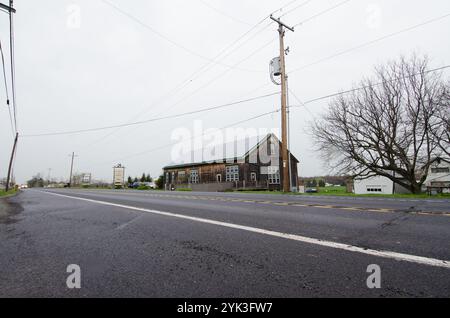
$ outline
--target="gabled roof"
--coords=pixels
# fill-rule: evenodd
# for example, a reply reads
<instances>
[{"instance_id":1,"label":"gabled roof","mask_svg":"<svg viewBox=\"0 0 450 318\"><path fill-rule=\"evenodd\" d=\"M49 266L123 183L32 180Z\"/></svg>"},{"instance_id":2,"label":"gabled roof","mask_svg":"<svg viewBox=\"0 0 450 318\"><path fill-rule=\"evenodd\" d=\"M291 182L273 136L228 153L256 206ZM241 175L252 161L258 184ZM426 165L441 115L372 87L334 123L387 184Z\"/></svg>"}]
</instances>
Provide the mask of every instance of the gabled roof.
<instances>
[{"instance_id":1,"label":"gabled roof","mask_svg":"<svg viewBox=\"0 0 450 318\"><path fill-rule=\"evenodd\" d=\"M198 162L188 163L183 163L171 165L167 166L163 168L164 170L169 169L176 169L189 167L193 167L216 163L218 162L222 162L226 163L229 162L231 163L245 161L253 152L258 150L265 143L272 138L279 142L281 148L281 142L275 134L269 133L261 140L257 142L254 146L244 153L240 155L232 157L224 158L215 158ZM299 161L296 157L291 154L294 160ZM220 146L226 147L226 143ZM236 146L236 144L234 143L231 145Z\"/></svg>"}]
</instances>

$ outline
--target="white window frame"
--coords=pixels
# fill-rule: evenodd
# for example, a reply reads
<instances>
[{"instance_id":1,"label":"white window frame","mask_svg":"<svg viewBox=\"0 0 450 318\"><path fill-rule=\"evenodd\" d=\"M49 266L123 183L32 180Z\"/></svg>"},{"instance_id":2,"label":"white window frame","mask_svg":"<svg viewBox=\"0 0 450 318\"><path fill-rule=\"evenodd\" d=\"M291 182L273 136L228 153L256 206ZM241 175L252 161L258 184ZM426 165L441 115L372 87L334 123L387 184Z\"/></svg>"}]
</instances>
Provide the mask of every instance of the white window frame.
<instances>
[{"instance_id":1,"label":"white window frame","mask_svg":"<svg viewBox=\"0 0 450 318\"><path fill-rule=\"evenodd\" d=\"M449 173L450 169L449 167L434 167L436 168L431 168L431 170L432 174L436 174Z\"/></svg>"},{"instance_id":2,"label":"white window frame","mask_svg":"<svg viewBox=\"0 0 450 318\"><path fill-rule=\"evenodd\" d=\"M238 165L235 165L231 166L227 166L226 169L226 182L234 182L239 181L239 167Z\"/></svg>"},{"instance_id":3,"label":"white window frame","mask_svg":"<svg viewBox=\"0 0 450 318\"><path fill-rule=\"evenodd\" d=\"M268 169L268 178L269 184L275 185L279 185L281 183L280 180L280 168L276 166L269 166Z\"/></svg>"},{"instance_id":4,"label":"white window frame","mask_svg":"<svg viewBox=\"0 0 450 318\"><path fill-rule=\"evenodd\" d=\"M250 178L251 176L250 180L253 182L256 182L257 180L257 173L255 172L251 172Z\"/></svg>"},{"instance_id":5,"label":"white window frame","mask_svg":"<svg viewBox=\"0 0 450 318\"><path fill-rule=\"evenodd\" d=\"M199 183L199 170L191 170L190 176L191 182L191 183L195 184Z\"/></svg>"}]
</instances>

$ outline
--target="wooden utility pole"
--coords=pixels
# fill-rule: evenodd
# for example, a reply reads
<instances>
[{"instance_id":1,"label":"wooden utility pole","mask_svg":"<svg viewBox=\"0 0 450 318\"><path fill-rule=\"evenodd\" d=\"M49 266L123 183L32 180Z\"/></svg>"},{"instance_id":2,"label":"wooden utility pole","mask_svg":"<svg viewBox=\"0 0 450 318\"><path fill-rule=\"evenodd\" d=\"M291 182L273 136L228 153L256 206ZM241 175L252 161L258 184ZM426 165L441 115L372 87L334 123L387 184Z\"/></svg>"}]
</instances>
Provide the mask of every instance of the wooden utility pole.
<instances>
[{"instance_id":1,"label":"wooden utility pole","mask_svg":"<svg viewBox=\"0 0 450 318\"><path fill-rule=\"evenodd\" d=\"M19 135L17 131L17 125L15 125L15 129L16 133L14 141L13 149L11 155L9 164L7 177L6 184L6 191L9 191L12 172L12 170L14 159L17 147L17 144ZM13 7L13 1L11 0L9 2L10 5L8 6L4 4L0 3L0 8L9 12L10 20L10 30L11 56L11 60L13 60L14 53L13 48L13 42L12 19L12 14L16 12L16 11ZM12 64L11 68L13 87L13 102L15 108L15 104L14 79L14 74L13 63L10 64ZM15 117L15 112L14 115Z\"/></svg>"},{"instance_id":2,"label":"wooden utility pole","mask_svg":"<svg viewBox=\"0 0 450 318\"><path fill-rule=\"evenodd\" d=\"M10 188L10 184L12 169L15 155L16 151L17 144L19 135L17 132L15 138L13 148L10 159L8 171L6 183L6 189L5 187L6 192L8 192Z\"/></svg>"},{"instance_id":3,"label":"wooden utility pole","mask_svg":"<svg viewBox=\"0 0 450 318\"><path fill-rule=\"evenodd\" d=\"M279 19L277 19L272 16L271 17L272 20L278 23L279 27L278 29L279 35L280 49L281 83L281 114L282 118L281 122L282 130L282 164L283 188L283 192L290 192L291 190L290 184L291 182L289 175L289 161L290 163L288 152L287 119L287 79L285 55L286 54L284 44L285 29L295 32L293 28L286 25Z\"/></svg>"},{"instance_id":4,"label":"wooden utility pole","mask_svg":"<svg viewBox=\"0 0 450 318\"><path fill-rule=\"evenodd\" d=\"M72 182L73 168L75 155L74 151L71 156L71 166L70 173L69 184L69 188L72 187Z\"/></svg>"}]
</instances>

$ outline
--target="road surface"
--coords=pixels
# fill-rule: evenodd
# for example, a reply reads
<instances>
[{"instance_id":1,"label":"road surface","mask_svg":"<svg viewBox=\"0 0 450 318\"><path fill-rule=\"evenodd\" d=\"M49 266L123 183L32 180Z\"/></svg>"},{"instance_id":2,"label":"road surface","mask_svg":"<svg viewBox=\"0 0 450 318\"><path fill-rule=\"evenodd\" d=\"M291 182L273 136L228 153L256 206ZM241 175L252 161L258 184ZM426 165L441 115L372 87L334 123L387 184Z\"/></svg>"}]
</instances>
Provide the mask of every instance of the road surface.
<instances>
[{"instance_id":1,"label":"road surface","mask_svg":"<svg viewBox=\"0 0 450 318\"><path fill-rule=\"evenodd\" d=\"M60 190L27 190L14 197L0 200L0 297L252 297L450 297L450 237L450 200L402 200L392 199L267 195L230 193L150 192L64 189ZM81 289L69 289L65 283L69 274L66 270L71 263L81 268ZM381 270L381 288L369 289L367 285L368 265L377 264Z\"/></svg>"}]
</instances>

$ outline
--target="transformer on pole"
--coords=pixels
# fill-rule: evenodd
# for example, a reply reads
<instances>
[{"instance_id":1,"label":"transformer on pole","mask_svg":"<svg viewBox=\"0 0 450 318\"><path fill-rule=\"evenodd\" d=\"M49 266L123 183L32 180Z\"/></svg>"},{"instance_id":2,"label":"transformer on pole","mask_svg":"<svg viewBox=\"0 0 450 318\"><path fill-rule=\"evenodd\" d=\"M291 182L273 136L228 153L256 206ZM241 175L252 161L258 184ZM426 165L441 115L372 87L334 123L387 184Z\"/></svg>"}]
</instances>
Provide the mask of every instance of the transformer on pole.
<instances>
[{"instance_id":1,"label":"transformer on pole","mask_svg":"<svg viewBox=\"0 0 450 318\"><path fill-rule=\"evenodd\" d=\"M287 118L287 78L285 60L286 50L285 52L284 44L285 28L293 32L294 32L294 28L288 26L271 15L270 18L278 24L279 28L278 27L280 46L280 56L271 61L271 77L273 82L277 85L281 85L281 110L282 144L282 168L283 192L291 192L291 183L289 171L290 162L289 158L288 149ZM274 78L276 76L281 77L281 83L276 82Z\"/></svg>"}]
</instances>

